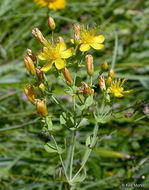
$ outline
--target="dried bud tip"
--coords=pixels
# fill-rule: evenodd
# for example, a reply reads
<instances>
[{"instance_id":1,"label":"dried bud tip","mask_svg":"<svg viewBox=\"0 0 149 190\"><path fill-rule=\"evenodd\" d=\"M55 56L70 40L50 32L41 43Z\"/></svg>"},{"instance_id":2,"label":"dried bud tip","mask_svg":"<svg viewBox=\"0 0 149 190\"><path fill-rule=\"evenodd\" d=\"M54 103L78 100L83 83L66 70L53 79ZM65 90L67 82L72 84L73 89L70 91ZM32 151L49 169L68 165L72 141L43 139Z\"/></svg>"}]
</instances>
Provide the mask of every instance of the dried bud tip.
<instances>
[{"instance_id":1,"label":"dried bud tip","mask_svg":"<svg viewBox=\"0 0 149 190\"><path fill-rule=\"evenodd\" d=\"M44 43L48 42L47 41L43 36L41 32L38 28L34 28L32 31L32 33L40 42L44 44Z\"/></svg>"},{"instance_id":2,"label":"dried bud tip","mask_svg":"<svg viewBox=\"0 0 149 190\"><path fill-rule=\"evenodd\" d=\"M57 43L64 42L64 39L63 38L59 36L60 37L57 37L56 41Z\"/></svg>"}]
</instances>

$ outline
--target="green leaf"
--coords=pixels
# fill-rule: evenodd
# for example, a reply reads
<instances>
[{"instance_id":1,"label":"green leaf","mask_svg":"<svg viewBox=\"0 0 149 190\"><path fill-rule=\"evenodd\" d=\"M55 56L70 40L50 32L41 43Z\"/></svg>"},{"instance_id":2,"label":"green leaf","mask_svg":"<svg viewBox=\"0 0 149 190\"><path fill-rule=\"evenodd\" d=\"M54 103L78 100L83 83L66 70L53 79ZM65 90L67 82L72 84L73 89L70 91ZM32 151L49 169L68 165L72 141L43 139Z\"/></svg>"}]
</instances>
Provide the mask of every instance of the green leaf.
<instances>
[{"instance_id":1,"label":"green leaf","mask_svg":"<svg viewBox=\"0 0 149 190\"><path fill-rule=\"evenodd\" d=\"M77 108L82 111L83 110L85 109L85 105L80 105L76 104Z\"/></svg>"},{"instance_id":2,"label":"green leaf","mask_svg":"<svg viewBox=\"0 0 149 190\"><path fill-rule=\"evenodd\" d=\"M93 101L93 96L91 95L89 96L88 96L85 102L85 106L88 107L92 105Z\"/></svg>"},{"instance_id":3,"label":"green leaf","mask_svg":"<svg viewBox=\"0 0 149 190\"><path fill-rule=\"evenodd\" d=\"M66 123L66 119L65 121L64 115L67 115L64 113L63 112L61 116L60 114L60 121L61 125L67 124Z\"/></svg>"},{"instance_id":4,"label":"green leaf","mask_svg":"<svg viewBox=\"0 0 149 190\"><path fill-rule=\"evenodd\" d=\"M89 147L91 142L91 136L88 136L86 140L86 146Z\"/></svg>"},{"instance_id":5,"label":"green leaf","mask_svg":"<svg viewBox=\"0 0 149 190\"><path fill-rule=\"evenodd\" d=\"M53 127L52 121L50 117L46 117L46 122L48 126L48 130L51 131L52 131L52 125Z\"/></svg>"},{"instance_id":6,"label":"green leaf","mask_svg":"<svg viewBox=\"0 0 149 190\"><path fill-rule=\"evenodd\" d=\"M106 157L115 158L127 158L127 159L131 157L128 155L126 155L122 153L110 150L102 149L96 149L92 151L98 155L99 156L104 157L108 158Z\"/></svg>"},{"instance_id":7,"label":"green leaf","mask_svg":"<svg viewBox=\"0 0 149 190\"><path fill-rule=\"evenodd\" d=\"M49 143L48 143L44 145L45 150L49 153L57 153L57 151L56 147L55 147Z\"/></svg>"}]
</instances>

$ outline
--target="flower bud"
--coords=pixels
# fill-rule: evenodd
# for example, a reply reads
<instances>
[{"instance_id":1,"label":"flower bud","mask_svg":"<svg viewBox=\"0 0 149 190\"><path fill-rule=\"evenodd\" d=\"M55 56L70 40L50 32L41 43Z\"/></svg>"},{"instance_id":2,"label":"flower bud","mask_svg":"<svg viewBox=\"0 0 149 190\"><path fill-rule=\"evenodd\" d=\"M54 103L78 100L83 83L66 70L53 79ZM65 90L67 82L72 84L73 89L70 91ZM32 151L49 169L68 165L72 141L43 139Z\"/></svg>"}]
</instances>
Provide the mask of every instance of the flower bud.
<instances>
[{"instance_id":1,"label":"flower bud","mask_svg":"<svg viewBox=\"0 0 149 190\"><path fill-rule=\"evenodd\" d=\"M36 74L37 76L39 81L44 79L43 74L42 70L41 72L41 67L39 65L36 69Z\"/></svg>"},{"instance_id":2,"label":"flower bud","mask_svg":"<svg viewBox=\"0 0 149 190\"><path fill-rule=\"evenodd\" d=\"M112 69L110 69L108 73L108 77L109 75L113 80L114 76L114 70Z\"/></svg>"},{"instance_id":3,"label":"flower bud","mask_svg":"<svg viewBox=\"0 0 149 190\"><path fill-rule=\"evenodd\" d=\"M94 88L93 90L92 88L90 93L94 96Z\"/></svg>"},{"instance_id":4,"label":"flower bud","mask_svg":"<svg viewBox=\"0 0 149 190\"><path fill-rule=\"evenodd\" d=\"M82 88L83 96L88 96L90 93L90 87L88 86L89 85L84 82L82 82Z\"/></svg>"},{"instance_id":5,"label":"flower bud","mask_svg":"<svg viewBox=\"0 0 149 190\"><path fill-rule=\"evenodd\" d=\"M32 60L34 62L37 60L35 54L31 51L33 50L27 49L26 52L27 54Z\"/></svg>"},{"instance_id":6,"label":"flower bud","mask_svg":"<svg viewBox=\"0 0 149 190\"><path fill-rule=\"evenodd\" d=\"M94 72L93 59L92 55L88 54L88 56L87 54L85 58L86 62L86 68L89 75L92 76Z\"/></svg>"},{"instance_id":7,"label":"flower bud","mask_svg":"<svg viewBox=\"0 0 149 190\"><path fill-rule=\"evenodd\" d=\"M56 41L57 43L64 42L64 39L60 36L56 38Z\"/></svg>"},{"instance_id":8,"label":"flower bud","mask_svg":"<svg viewBox=\"0 0 149 190\"><path fill-rule=\"evenodd\" d=\"M31 73L33 76L35 73L35 67L32 59L28 56L24 58L24 63L29 73Z\"/></svg>"},{"instance_id":9,"label":"flower bud","mask_svg":"<svg viewBox=\"0 0 149 190\"><path fill-rule=\"evenodd\" d=\"M45 91L45 87L43 83L42 82L38 82L38 86L39 90L41 90L43 93Z\"/></svg>"},{"instance_id":10,"label":"flower bud","mask_svg":"<svg viewBox=\"0 0 149 190\"><path fill-rule=\"evenodd\" d=\"M109 87L110 86L112 82L112 79L109 75L106 80L106 85Z\"/></svg>"},{"instance_id":11,"label":"flower bud","mask_svg":"<svg viewBox=\"0 0 149 190\"><path fill-rule=\"evenodd\" d=\"M105 81L104 76L100 75L99 78L99 83L100 89L103 90L101 91L106 90Z\"/></svg>"},{"instance_id":12,"label":"flower bud","mask_svg":"<svg viewBox=\"0 0 149 190\"><path fill-rule=\"evenodd\" d=\"M38 114L42 116L46 116L48 113L47 114L47 109L45 103L45 101L44 100L36 99L35 102L36 107L37 111Z\"/></svg>"},{"instance_id":13,"label":"flower bud","mask_svg":"<svg viewBox=\"0 0 149 190\"><path fill-rule=\"evenodd\" d=\"M32 31L32 33L40 42L44 44L44 43L48 42L47 41L43 36L41 32L38 28L34 28Z\"/></svg>"},{"instance_id":14,"label":"flower bud","mask_svg":"<svg viewBox=\"0 0 149 190\"><path fill-rule=\"evenodd\" d=\"M24 88L24 92L29 101L33 104L35 104L35 100L37 95L35 91L33 86L31 85L26 85Z\"/></svg>"},{"instance_id":15,"label":"flower bud","mask_svg":"<svg viewBox=\"0 0 149 190\"><path fill-rule=\"evenodd\" d=\"M55 30L56 25L55 24L54 19L50 16L48 20L48 23L49 27L51 30Z\"/></svg>"},{"instance_id":16,"label":"flower bud","mask_svg":"<svg viewBox=\"0 0 149 190\"><path fill-rule=\"evenodd\" d=\"M106 71L108 68L108 64L105 60L101 65L101 69L104 71Z\"/></svg>"},{"instance_id":17,"label":"flower bud","mask_svg":"<svg viewBox=\"0 0 149 190\"><path fill-rule=\"evenodd\" d=\"M66 67L63 69L63 75L67 84L67 85L72 86L73 82L72 77L70 73Z\"/></svg>"},{"instance_id":18,"label":"flower bud","mask_svg":"<svg viewBox=\"0 0 149 190\"><path fill-rule=\"evenodd\" d=\"M75 23L73 27L74 33L74 40L77 44L79 42L80 38L80 24L76 23L76 25Z\"/></svg>"}]
</instances>

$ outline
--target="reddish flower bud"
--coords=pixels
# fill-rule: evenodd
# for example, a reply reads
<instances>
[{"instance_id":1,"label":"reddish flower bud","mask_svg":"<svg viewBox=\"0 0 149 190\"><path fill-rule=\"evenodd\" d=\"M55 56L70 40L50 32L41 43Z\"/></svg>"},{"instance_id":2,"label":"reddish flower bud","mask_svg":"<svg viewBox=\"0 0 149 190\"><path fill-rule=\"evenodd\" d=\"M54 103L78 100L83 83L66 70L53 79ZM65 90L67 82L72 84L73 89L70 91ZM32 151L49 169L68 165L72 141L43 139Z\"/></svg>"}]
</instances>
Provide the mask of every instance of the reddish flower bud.
<instances>
[{"instance_id":1,"label":"reddish flower bud","mask_svg":"<svg viewBox=\"0 0 149 190\"><path fill-rule=\"evenodd\" d=\"M73 27L74 33L74 40L77 44L79 42L80 38L80 24L76 23L76 25L75 23Z\"/></svg>"},{"instance_id":2,"label":"reddish flower bud","mask_svg":"<svg viewBox=\"0 0 149 190\"><path fill-rule=\"evenodd\" d=\"M31 51L33 50L27 49L26 52L27 54L32 60L34 62L37 60L35 54Z\"/></svg>"},{"instance_id":3,"label":"reddish flower bud","mask_svg":"<svg viewBox=\"0 0 149 190\"><path fill-rule=\"evenodd\" d=\"M100 89L103 90L101 91L106 90L105 81L104 76L100 75L99 78L99 83Z\"/></svg>"},{"instance_id":4,"label":"reddish flower bud","mask_svg":"<svg viewBox=\"0 0 149 190\"><path fill-rule=\"evenodd\" d=\"M56 25L55 24L54 19L50 16L48 20L48 23L49 27L51 30L55 30Z\"/></svg>"},{"instance_id":5,"label":"reddish flower bud","mask_svg":"<svg viewBox=\"0 0 149 190\"><path fill-rule=\"evenodd\" d=\"M37 76L39 81L44 79L43 74L42 70L41 72L41 67L39 65L36 69L36 74Z\"/></svg>"},{"instance_id":6,"label":"reddish flower bud","mask_svg":"<svg viewBox=\"0 0 149 190\"><path fill-rule=\"evenodd\" d=\"M37 96L37 95L35 91L33 86L31 85L26 85L24 88L24 92L29 101L33 104L35 104L35 100Z\"/></svg>"},{"instance_id":7,"label":"reddish flower bud","mask_svg":"<svg viewBox=\"0 0 149 190\"><path fill-rule=\"evenodd\" d=\"M82 90L83 96L88 96L90 93L90 87L88 86L89 85L84 82L82 82L82 88L81 86Z\"/></svg>"},{"instance_id":8,"label":"reddish flower bud","mask_svg":"<svg viewBox=\"0 0 149 190\"><path fill-rule=\"evenodd\" d=\"M88 56L87 54L85 58L86 62L86 68L89 75L92 76L94 72L93 59L92 55L88 54Z\"/></svg>"},{"instance_id":9,"label":"reddish flower bud","mask_svg":"<svg viewBox=\"0 0 149 190\"><path fill-rule=\"evenodd\" d=\"M36 107L37 111L38 114L42 116L46 116L48 114L47 111L46 105L44 100L36 99L35 102Z\"/></svg>"},{"instance_id":10,"label":"reddish flower bud","mask_svg":"<svg viewBox=\"0 0 149 190\"><path fill-rule=\"evenodd\" d=\"M63 69L63 75L67 84L67 85L72 86L73 82L72 77L70 73L66 67Z\"/></svg>"},{"instance_id":11,"label":"reddish flower bud","mask_svg":"<svg viewBox=\"0 0 149 190\"><path fill-rule=\"evenodd\" d=\"M35 67L32 59L28 56L24 58L24 63L29 73L31 73L33 76L35 73Z\"/></svg>"}]
</instances>

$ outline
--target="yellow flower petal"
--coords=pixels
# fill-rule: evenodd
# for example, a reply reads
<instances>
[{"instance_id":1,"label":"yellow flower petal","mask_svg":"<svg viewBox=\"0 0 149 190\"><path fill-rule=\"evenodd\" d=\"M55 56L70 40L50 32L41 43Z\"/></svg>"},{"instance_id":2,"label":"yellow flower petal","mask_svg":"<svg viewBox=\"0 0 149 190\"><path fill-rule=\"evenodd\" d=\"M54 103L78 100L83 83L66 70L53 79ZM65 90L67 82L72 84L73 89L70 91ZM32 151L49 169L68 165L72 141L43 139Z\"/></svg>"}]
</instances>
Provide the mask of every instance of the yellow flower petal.
<instances>
[{"instance_id":1,"label":"yellow flower petal","mask_svg":"<svg viewBox=\"0 0 149 190\"><path fill-rule=\"evenodd\" d=\"M58 52L61 52L66 50L66 46L65 42L61 41L62 42L57 43L56 48Z\"/></svg>"},{"instance_id":2,"label":"yellow flower petal","mask_svg":"<svg viewBox=\"0 0 149 190\"><path fill-rule=\"evenodd\" d=\"M49 59L49 55L44 52L40 52L38 55L38 58L41 60L45 60Z\"/></svg>"},{"instance_id":3,"label":"yellow flower petal","mask_svg":"<svg viewBox=\"0 0 149 190\"><path fill-rule=\"evenodd\" d=\"M105 38L104 37L103 35L99 35L94 37L94 42L99 43L103 43Z\"/></svg>"},{"instance_id":4,"label":"yellow flower petal","mask_svg":"<svg viewBox=\"0 0 149 190\"><path fill-rule=\"evenodd\" d=\"M54 61L55 65L58 70L65 68L66 64L65 60L59 59L58 59Z\"/></svg>"},{"instance_id":5,"label":"yellow flower petal","mask_svg":"<svg viewBox=\"0 0 149 190\"><path fill-rule=\"evenodd\" d=\"M53 62L52 61L48 61L41 69L41 71L46 72L51 69L51 68L53 64Z\"/></svg>"},{"instance_id":6,"label":"yellow flower petal","mask_svg":"<svg viewBox=\"0 0 149 190\"><path fill-rule=\"evenodd\" d=\"M132 92L132 90L126 90L128 91L123 91L123 93L128 94Z\"/></svg>"},{"instance_id":7,"label":"yellow flower petal","mask_svg":"<svg viewBox=\"0 0 149 190\"><path fill-rule=\"evenodd\" d=\"M48 6L49 8L54 10L59 9L64 9L66 5L66 0L54 0L50 2Z\"/></svg>"},{"instance_id":8,"label":"yellow flower petal","mask_svg":"<svg viewBox=\"0 0 149 190\"><path fill-rule=\"evenodd\" d=\"M67 59L67 58L71 57L74 51L74 50L73 46L72 48L70 48L62 52L61 53L61 58Z\"/></svg>"},{"instance_id":9,"label":"yellow flower petal","mask_svg":"<svg viewBox=\"0 0 149 190\"><path fill-rule=\"evenodd\" d=\"M90 44L94 49L99 50L103 48L104 46L104 45L99 43L93 42L95 43Z\"/></svg>"},{"instance_id":10,"label":"yellow flower petal","mask_svg":"<svg viewBox=\"0 0 149 190\"><path fill-rule=\"evenodd\" d=\"M81 44L80 47L80 51L84 52L89 50L90 49L90 45L88 44Z\"/></svg>"},{"instance_id":11,"label":"yellow flower petal","mask_svg":"<svg viewBox=\"0 0 149 190\"><path fill-rule=\"evenodd\" d=\"M74 39L70 39L70 41L73 45L74 43Z\"/></svg>"}]
</instances>

